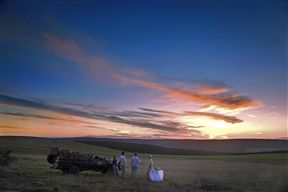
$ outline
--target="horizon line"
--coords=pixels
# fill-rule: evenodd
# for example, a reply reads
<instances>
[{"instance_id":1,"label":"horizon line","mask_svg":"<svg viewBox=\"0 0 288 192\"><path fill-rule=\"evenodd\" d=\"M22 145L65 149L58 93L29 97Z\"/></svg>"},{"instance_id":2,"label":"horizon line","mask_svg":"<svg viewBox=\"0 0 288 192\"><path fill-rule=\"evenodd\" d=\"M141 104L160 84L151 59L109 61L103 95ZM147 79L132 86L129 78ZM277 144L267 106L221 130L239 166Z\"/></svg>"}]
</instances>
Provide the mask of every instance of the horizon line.
<instances>
[{"instance_id":1,"label":"horizon line","mask_svg":"<svg viewBox=\"0 0 288 192\"><path fill-rule=\"evenodd\" d=\"M288 137L274 138L227 138L219 139L221 138L215 139L186 139L168 138L142 138L136 137L138 138L128 137L120 137L122 136L116 137L110 137L92 136L82 136L76 137L78 136L62 137L49 137L39 136L21 135L0 135L0 139L2 137L22 137L33 138L52 139L75 139L79 138L104 139L111 139L130 140L184 140L203 141L211 141L215 140L219 141L238 140L288 140Z\"/></svg>"}]
</instances>

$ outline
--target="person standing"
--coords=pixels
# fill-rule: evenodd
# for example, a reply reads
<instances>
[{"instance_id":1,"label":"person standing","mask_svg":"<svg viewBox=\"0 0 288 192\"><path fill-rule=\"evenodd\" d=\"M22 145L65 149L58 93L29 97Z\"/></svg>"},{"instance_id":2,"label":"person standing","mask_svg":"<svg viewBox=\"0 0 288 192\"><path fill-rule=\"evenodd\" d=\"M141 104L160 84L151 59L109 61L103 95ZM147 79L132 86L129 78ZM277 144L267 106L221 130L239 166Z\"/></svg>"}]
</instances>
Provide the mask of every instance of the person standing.
<instances>
[{"instance_id":1,"label":"person standing","mask_svg":"<svg viewBox=\"0 0 288 192\"><path fill-rule=\"evenodd\" d=\"M149 157L148 166L147 173L147 177L150 181L150 175L149 177L150 170L153 170L154 168L153 162L152 155L147 156Z\"/></svg>"},{"instance_id":2,"label":"person standing","mask_svg":"<svg viewBox=\"0 0 288 192\"><path fill-rule=\"evenodd\" d=\"M114 154L112 162L113 166L112 169L113 167L113 176L119 176L118 168L116 156Z\"/></svg>"},{"instance_id":3,"label":"person standing","mask_svg":"<svg viewBox=\"0 0 288 192\"><path fill-rule=\"evenodd\" d=\"M132 155L130 162L131 168L131 176L132 178L136 178L137 177L138 167L140 163L140 159L137 155L137 153L135 153L133 157Z\"/></svg>"},{"instance_id":4,"label":"person standing","mask_svg":"<svg viewBox=\"0 0 288 192\"><path fill-rule=\"evenodd\" d=\"M152 155L147 156L149 157L148 168L148 170L150 170L154 168L153 159L152 160Z\"/></svg>"},{"instance_id":5,"label":"person standing","mask_svg":"<svg viewBox=\"0 0 288 192\"><path fill-rule=\"evenodd\" d=\"M118 164L120 171L120 177L123 179L125 175L126 161L125 152L122 152L118 159Z\"/></svg>"}]
</instances>

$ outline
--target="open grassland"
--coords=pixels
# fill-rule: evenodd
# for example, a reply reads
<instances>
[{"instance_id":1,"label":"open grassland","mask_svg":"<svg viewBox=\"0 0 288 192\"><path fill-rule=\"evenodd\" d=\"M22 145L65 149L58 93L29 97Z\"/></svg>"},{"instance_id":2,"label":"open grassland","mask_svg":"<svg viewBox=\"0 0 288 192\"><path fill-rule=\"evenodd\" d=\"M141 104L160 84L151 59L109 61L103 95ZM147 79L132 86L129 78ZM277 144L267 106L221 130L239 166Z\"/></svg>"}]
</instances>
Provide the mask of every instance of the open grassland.
<instances>
[{"instance_id":1,"label":"open grassland","mask_svg":"<svg viewBox=\"0 0 288 192\"><path fill-rule=\"evenodd\" d=\"M71 140L62 140L57 141L38 139L33 138L29 139L10 140L0 138L0 143L1 149L12 149L18 160L8 167L0 168L0 191L84 191L145 191L200 191L260 191L275 192L288 191L287 180L288 165L286 153L274 154L207 156L179 156L157 155L153 157L155 166L161 167L164 171L164 182L159 183L149 182L146 178L146 170L148 161L147 154L140 154L141 162L138 178L134 180L130 178L130 167L127 167L127 171L126 178L122 180L114 177L110 174L102 175L102 174L89 171L83 172L76 176L63 174L60 170L50 169L46 161L46 156L50 151L50 147L56 146L83 153L93 153L110 159L113 154L118 155L120 151L108 148L76 142ZM129 158L133 154L129 152L125 155Z\"/></svg>"},{"instance_id":2,"label":"open grassland","mask_svg":"<svg viewBox=\"0 0 288 192\"><path fill-rule=\"evenodd\" d=\"M9 149L13 151L14 153L18 154L41 155L46 155L50 152L50 148L53 147L57 147L61 149L68 149L71 151L78 151L84 153L89 153L105 155L118 153L118 150L114 150L112 149L94 145L95 146L79 142L74 141L70 139L53 139L26 137L18 137L20 138L15 137L9 138L11 137L0 137L0 149Z\"/></svg>"}]
</instances>

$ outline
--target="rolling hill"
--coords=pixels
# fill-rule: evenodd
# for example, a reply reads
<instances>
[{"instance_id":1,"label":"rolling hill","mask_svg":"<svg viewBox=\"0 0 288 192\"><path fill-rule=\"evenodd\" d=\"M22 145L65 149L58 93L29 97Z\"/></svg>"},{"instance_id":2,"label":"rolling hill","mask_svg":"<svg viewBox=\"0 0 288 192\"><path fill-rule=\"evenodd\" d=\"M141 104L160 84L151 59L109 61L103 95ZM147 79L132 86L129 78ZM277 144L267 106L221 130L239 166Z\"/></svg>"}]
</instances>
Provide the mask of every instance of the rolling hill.
<instances>
[{"instance_id":1,"label":"rolling hill","mask_svg":"<svg viewBox=\"0 0 288 192\"><path fill-rule=\"evenodd\" d=\"M288 140L257 139L242 139L220 140L188 140L166 139L156 139L152 140L138 139L121 139L99 138L77 138L76 140L83 142L116 149L125 149L129 151L145 151L149 153L154 153L181 154L185 155L190 154L234 154L257 153L269 152L282 151L288 151Z\"/></svg>"},{"instance_id":2,"label":"rolling hill","mask_svg":"<svg viewBox=\"0 0 288 192\"><path fill-rule=\"evenodd\" d=\"M0 136L0 148L9 148L13 150L13 148L17 149L20 153L24 153L30 147L31 143L42 153L46 153L49 151L50 147L57 146L61 148L66 148L78 150L80 149L86 152L96 152L94 151L109 153L114 153L120 150L134 152L167 155L210 155L233 154L265 153L272 152L288 152L288 140L257 139L243 139L221 140L187 140L165 139L156 139L152 140L138 139L122 139L100 138L85 137L69 138L50 138L28 137L6 136ZM27 149L24 147L27 146Z\"/></svg>"}]
</instances>

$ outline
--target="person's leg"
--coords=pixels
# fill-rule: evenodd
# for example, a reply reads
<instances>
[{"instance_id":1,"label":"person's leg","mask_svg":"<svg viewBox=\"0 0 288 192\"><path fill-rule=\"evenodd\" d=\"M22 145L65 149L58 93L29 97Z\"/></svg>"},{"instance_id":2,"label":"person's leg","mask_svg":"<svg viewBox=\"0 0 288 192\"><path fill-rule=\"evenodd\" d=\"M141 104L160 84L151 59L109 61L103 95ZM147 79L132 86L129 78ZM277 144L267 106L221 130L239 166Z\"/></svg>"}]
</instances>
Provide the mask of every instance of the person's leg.
<instances>
[{"instance_id":1,"label":"person's leg","mask_svg":"<svg viewBox=\"0 0 288 192\"><path fill-rule=\"evenodd\" d=\"M135 179L137 177L138 167L135 167L134 174Z\"/></svg>"},{"instance_id":2,"label":"person's leg","mask_svg":"<svg viewBox=\"0 0 288 192\"><path fill-rule=\"evenodd\" d=\"M131 166L131 176L133 179L134 175L134 167Z\"/></svg>"},{"instance_id":3,"label":"person's leg","mask_svg":"<svg viewBox=\"0 0 288 192\"><path fill-rule=\"evenodd\" d=\"M123 179L125 176L126 170L125 169L125 165L123 168Z\"/></svg>"},{"instance_id":4,"label":"person's leg","mask_svg":"<svg viewBox=\"0 0 288 192\"><path fill-rule=\"evenodd\" d=\"M121 169L121 178L124 178L125 174L125 166L122 166Z\"/></svg>"},{"instance_id":5,"label":"person's leg","mask_svg":"<svg viewBox=\"0 0 288 192\"><path fill-rule=\"evenodd\" d=\"M132 170L132 177L135 178L136 176L136 175L137 169L136 171L137 167L133 167Z\"/></svg>"},{"instance_id":6,"label":"person's leg","mask_svg":"<svg viewBox=\"0 0 288 192\"><path fill-rule=\"evenodd\" d=\"M113 176L117 175L116 174L115 166L113 165L112 169L113 171Z\"/></svg>"},{"instance_id":7,"label":"person's leg","mask_svg":"<svg viewBox=\"0 0 288 192\"><path fill-rule=\"evenodd\" d=\"M148 168L147 173L147 178L150 182L150 168Z\"/></svg>"},{"instance_id":8,"label":"person's leg","mask_svg":"<svg viewBox=\"0 0 288 192\"><path fill-rule=\"evenodd\" d=\"M118 176L119 175L118 172L118 167L114 165L113 166L113 176Z\"/></svg>"}]
</instances>

